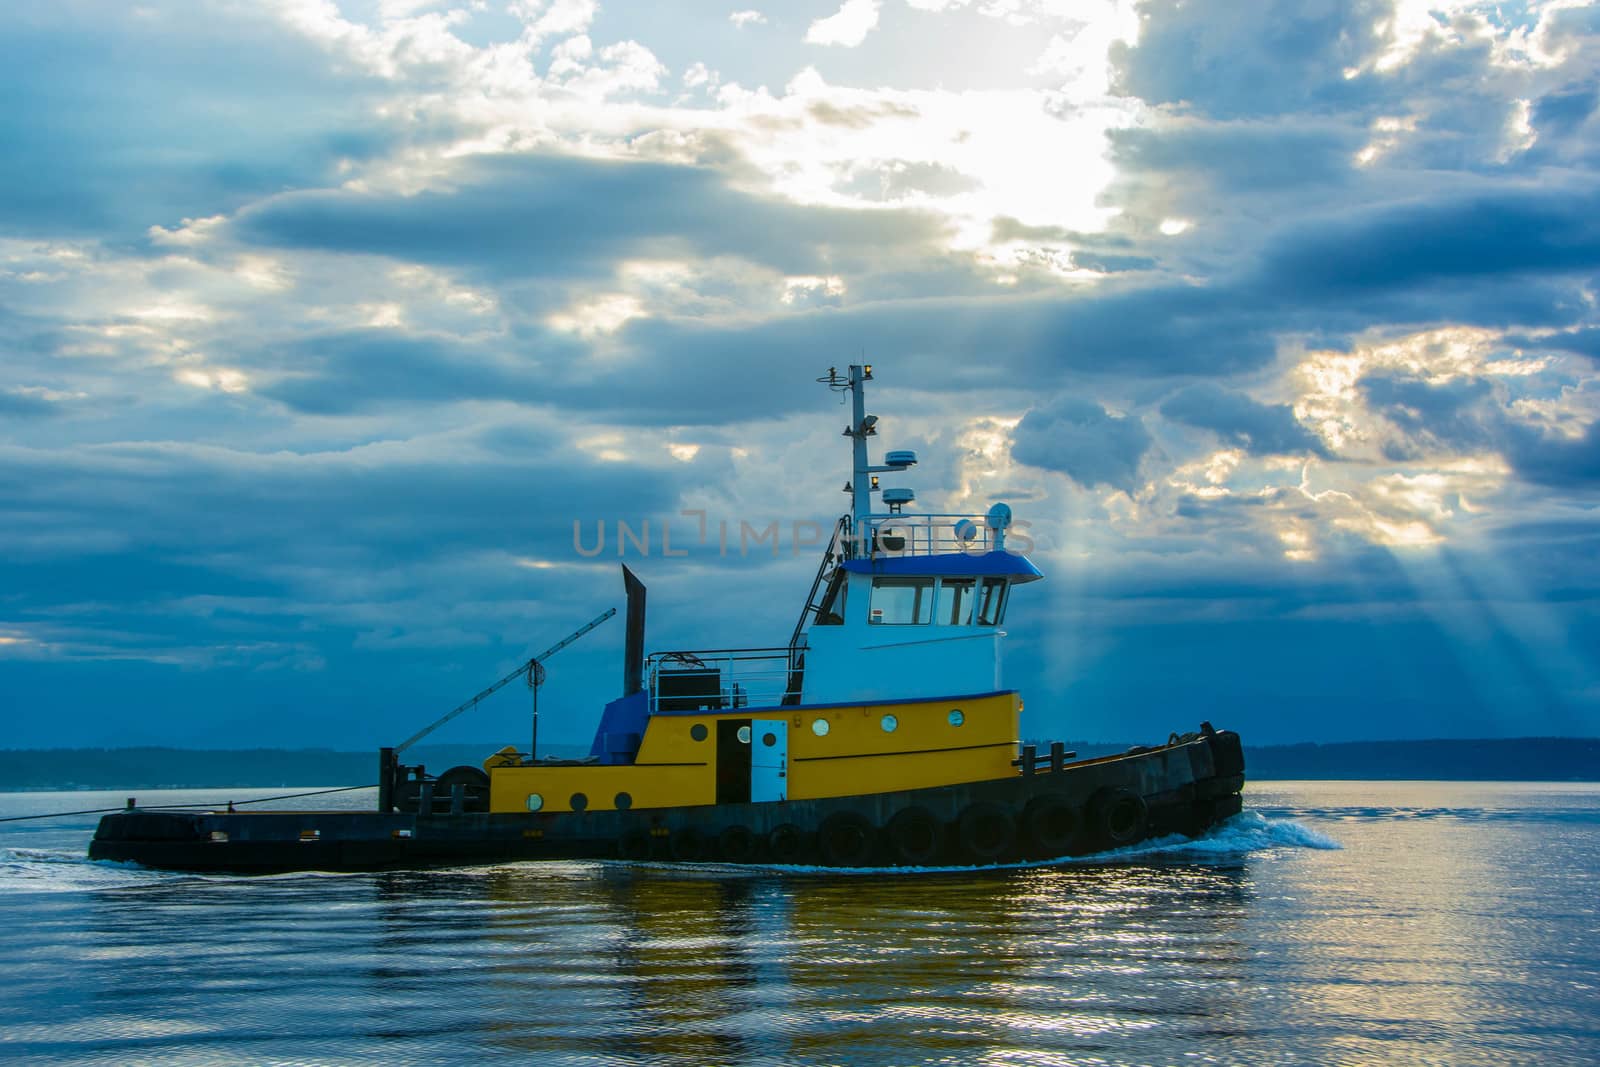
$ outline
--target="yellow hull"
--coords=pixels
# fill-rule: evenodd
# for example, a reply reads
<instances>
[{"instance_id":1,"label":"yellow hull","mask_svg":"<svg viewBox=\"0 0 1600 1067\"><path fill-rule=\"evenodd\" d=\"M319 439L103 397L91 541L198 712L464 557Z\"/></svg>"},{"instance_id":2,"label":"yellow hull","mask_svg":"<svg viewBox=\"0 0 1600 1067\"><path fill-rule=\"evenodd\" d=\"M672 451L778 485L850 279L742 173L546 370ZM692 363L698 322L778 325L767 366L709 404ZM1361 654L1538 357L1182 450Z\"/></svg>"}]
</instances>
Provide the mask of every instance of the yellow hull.
<instances>
[{"instance_id":1,"label":"yellow hull","mask_svg":"<svg viewBox=\"0 0 1600 1067\"><path fill-rule=\"evenodd\" d=\"M537 810L553 812L655 809L716 803L718 722L749 721L757 737L763 722L786 722L788 729L787 799L798 800L853 796L1015 777L1021 701L1013 691L975 697L872 704L759 709L655 715L649 720L635 763L628 765L571 764L502 766L499 756L488 760L491 812L527 812L534 797Z\"/></svg>"}]
</instances>

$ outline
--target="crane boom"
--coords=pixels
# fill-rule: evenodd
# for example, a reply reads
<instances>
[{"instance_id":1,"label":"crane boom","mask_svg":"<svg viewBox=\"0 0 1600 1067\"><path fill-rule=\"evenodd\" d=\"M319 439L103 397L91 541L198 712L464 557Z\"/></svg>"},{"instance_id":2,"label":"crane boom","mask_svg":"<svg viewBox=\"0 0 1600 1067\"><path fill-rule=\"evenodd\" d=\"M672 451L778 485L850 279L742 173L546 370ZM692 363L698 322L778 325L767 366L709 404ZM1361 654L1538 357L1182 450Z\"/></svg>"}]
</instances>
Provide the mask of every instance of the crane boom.
<instances>
[{"instance_id":1,"label":"crane boom","mask_svg":"<svg viewBox=\"0 0 1600 1067\"><path fill-rule=\"evenodd\" d=\"M543 661L589 632L616 614L616 608L610 608L543 652L524 661L519 666L473 697L455 708L427 727L417 733L395 748L397 755L440 727L472 708L519 676L532 670Z\"/></svg>"}]
</instances>

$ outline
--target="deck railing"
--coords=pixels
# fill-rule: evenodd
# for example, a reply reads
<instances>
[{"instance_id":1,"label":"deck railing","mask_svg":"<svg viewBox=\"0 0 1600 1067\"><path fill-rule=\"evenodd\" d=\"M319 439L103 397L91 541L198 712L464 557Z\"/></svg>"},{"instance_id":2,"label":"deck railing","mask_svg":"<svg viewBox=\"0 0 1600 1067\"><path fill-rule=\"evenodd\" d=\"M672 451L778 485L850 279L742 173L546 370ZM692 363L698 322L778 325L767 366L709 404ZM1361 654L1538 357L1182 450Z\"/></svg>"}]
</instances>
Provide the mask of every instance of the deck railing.
<instances>
[{"instance_id":1,"label":"deck railing","mask_svg":"<svg viewBox=\"0 0 1600 1067\"><path fill-rule=\"evenodd\" d=\"M651 712L684 713L700 710L721 711L749 707L771 707L799 701L804 642L797 648L754 648L656 652L645 661Z\"/></svg>"},{"instance_id":2,"label":"deck railing","mask_svg":"<svg viewBox=\"0 0 1600 1067\"><path fill-rule=\"evenodd\" d=\"M984 515L911 513L867 516L852 546L854 558L913 556L959 553L982 554L995 549L994 532L987 526Z\"/></svg>"}]
</instances>

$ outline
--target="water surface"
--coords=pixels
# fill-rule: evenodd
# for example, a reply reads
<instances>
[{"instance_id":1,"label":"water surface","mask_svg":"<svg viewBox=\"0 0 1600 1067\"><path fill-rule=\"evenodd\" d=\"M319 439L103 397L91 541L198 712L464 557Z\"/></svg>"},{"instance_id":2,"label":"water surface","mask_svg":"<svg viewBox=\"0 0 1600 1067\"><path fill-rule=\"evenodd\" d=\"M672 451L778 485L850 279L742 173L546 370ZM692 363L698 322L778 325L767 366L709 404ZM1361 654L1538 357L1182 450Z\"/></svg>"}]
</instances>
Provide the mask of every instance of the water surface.
<instances>
[{"instance_id":1,"label":"water surface","mask_svg":"<svg viewBox=\"0 0 1600 1067\"><path fill-rule=\"evenodd\" d=\"M495 1059L562 1064L848 1063L853 1064L1435 1063L1600 1062L1600 786L1487 783L1269 783L1250 786L1245 814L1199 843L1171 843L1058 866L935 873L849 873L612 863L526 864L419 872L254 877L177 875L81 859L94 818L0 825L1 1058L57 1063L429 1063ZM0 794L0 815L109 806L120 794ZM141 802L227 799L215 792L140 796ZM371 805L371 796L345 794L338 804Z\"/></svg>"}]
</instances>

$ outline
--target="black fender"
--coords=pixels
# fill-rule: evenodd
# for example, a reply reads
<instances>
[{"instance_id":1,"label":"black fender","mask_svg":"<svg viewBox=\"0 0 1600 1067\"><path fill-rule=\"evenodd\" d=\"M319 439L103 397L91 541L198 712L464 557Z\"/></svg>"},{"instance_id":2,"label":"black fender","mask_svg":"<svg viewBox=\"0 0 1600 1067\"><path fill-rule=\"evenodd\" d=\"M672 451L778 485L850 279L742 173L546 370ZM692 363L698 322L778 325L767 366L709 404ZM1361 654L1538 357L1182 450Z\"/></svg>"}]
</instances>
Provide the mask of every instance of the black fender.
<instances>
[{"instance_id":1,"label":"black fender","mask_svg":"<svg viewBox=\"0 0 1600 1067\"><path fill-rule=\"evenodd\" d=\"M747 863L755 858L758 842L754 833L747 827L741 824L726 826L719 834L717 840L717 854L723 860L733 863Z\"/></svg>"},{"instance_id":2,"label":"black fender","mask_svg":"<svg viewBox=\"0 0 1600 1067\"><path fill-rule=\"evenodd\" d=\"M981 863L994 862L1012 849L1016 841L1016 823L1010 810L996 802L978 801L968 806L960 815L957 826L958 839L967 857Z\"/></svg>"},{"instance_id":3,"label":"black fender","mask_svg":"<svg viewBox=\"0 0 1600 1067\"><path fill-rule=\"evenodd\" d=\"M890 854L897 862L914 866L928 865L936 861L943 849L945 826L924 807L912 806L899 811L888 823L886 831Z\"/></svg>"},{"instance_id":4,"label":"black fender","mask_svg":"<svg viewBox=\"0 0 1600 1067\"><path fill-rule=\"evenodd\" d=\"M1090 821L1101 842L1114 847L1129 845L1143 838L1148 818L1148 807L1143 797L1128 788L1104 788L1096 793L1090 804Z\"/></svg>"},{"instance_id":5,"label":"black fender","mask_svg":"<svg viewBox=\"0 0 1600 1067\"><path fill-rule=\"evenodd\" d=\"M818 831L818 844L824 863L832 866L847 867L870 866L877 851L876 829L868 819L854 812L838 812L824 820Z\"/></svg>"},{"instance_id":6,"label":"black fender","mask_svg":"<svg viewBox=\"0 0 1600 1067\"><path fill-rule=\"evenodd\" d=\"M1024 811L1022 823L1028 845L1042 858L1054 857L1069 854L1082 840L1084 825L1083 813L1078 806L1060 794L1046 794L1032 799Z\"/></svg>"},{"instance_id":7,"label":"black fender","mask_svg":"<svg viewBox=\"0 0 1600 1067\"><path fill-rule=\"evenodd\" d=\"M772 862L780 864L796 864L804 861L808 853L808 836L794 823L784 823L772 829L768 834L766 840L767 852Z\"/></svg>"}]
</instances>

